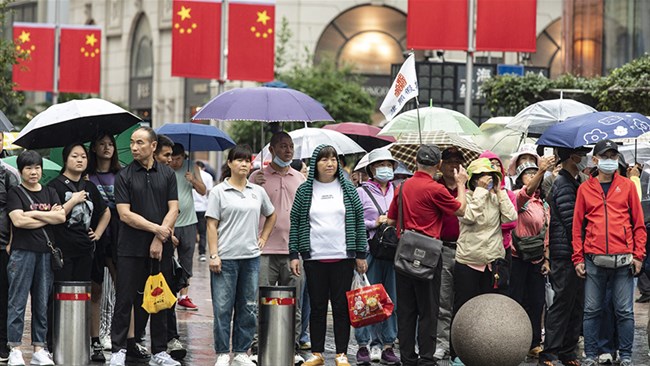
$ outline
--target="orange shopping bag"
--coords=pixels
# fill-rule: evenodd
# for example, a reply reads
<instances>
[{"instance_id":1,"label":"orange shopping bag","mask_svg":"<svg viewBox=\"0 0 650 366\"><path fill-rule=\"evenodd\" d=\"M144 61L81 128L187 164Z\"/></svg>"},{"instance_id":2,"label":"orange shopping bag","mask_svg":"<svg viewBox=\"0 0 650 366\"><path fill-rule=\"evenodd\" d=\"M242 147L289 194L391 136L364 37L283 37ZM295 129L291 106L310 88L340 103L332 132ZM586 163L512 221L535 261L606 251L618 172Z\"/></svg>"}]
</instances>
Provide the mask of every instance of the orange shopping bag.
<instances>
[{"instance_id":1,"label":"orange shopping bag","mask_svg":"<svg viewBox=\"0 0 650 366\"><path fill-rule=\"evenodd\" d=\"M355 276L352 285L352 290L346 292L347 297L350 321L352 326L357 328L381 322L389 318L393 311L394 305L384 288L382 284L369 285L370 284L365 274L361 275L355 271Z\"/></svg>"}]
</instances>

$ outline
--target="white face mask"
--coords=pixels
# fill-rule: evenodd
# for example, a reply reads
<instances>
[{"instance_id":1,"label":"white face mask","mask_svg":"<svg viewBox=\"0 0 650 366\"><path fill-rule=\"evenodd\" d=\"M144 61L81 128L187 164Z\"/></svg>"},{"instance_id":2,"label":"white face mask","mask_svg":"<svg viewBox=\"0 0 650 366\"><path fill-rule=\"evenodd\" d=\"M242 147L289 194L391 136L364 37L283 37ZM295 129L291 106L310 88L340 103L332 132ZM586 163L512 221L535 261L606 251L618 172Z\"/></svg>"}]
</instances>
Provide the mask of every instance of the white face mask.
<instances>
[{"instance_id":1,"label":"white face mask","mask_svg":"<svg viewBox=\"0 0 650 366\"><path fill-rule=\"evenodd\" d=\"M588 160L587 156L582 156L580 162L576 163L576 165L579 171L583 171L588 165Z\"/></svg>"}]
</instances>

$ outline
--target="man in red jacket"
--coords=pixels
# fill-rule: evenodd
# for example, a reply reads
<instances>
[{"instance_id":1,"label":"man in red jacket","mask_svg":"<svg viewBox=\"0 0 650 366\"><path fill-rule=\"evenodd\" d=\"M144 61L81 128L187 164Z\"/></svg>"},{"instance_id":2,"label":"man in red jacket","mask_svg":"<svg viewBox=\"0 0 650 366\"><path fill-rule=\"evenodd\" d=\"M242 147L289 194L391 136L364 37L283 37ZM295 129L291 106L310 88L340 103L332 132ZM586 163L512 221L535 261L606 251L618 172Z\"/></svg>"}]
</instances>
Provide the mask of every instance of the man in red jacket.
<instances>
[{"instance_id":1,"label":"man in red jacket","mask_svg":"<svg viewBox=\"0 0 650 366\"><path fill-rule=\"evenodd\" d=\"M592 158L598 169L597 175L593 176L578 188L572 230L573 255L572 259L578 276L585 279L585 303L583 328L586 358L582 361L583 366L597 366L599 328L604 297L607 286L611 286L617 320L619 351L622 366L632 366L631 356L634 333L633 299L634 287L633 275L639 274L645 256L646 234L640 200L634 184L628 179L616 173L618 166L618 147L612 140L602 140L595 145Z\"/></svg>"}]
</instances>

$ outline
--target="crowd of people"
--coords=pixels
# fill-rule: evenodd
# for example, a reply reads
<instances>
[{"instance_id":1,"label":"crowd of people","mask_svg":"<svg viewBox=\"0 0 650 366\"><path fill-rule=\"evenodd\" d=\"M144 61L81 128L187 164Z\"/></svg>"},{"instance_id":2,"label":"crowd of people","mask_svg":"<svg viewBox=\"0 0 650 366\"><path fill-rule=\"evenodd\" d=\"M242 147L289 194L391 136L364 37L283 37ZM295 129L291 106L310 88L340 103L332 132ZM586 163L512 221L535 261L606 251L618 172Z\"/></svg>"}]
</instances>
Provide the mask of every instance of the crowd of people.
<instances>
[{"instance_id":1,"label":"crowd of people","mask_svg":"<svg viewBox=\"0 0 650 366\"><path fill-rule=\"evenodd\" d=\"M199 260L209 265L212 301L215 366L252 366L256 360L258 286L292 286L296 291L295 362L308 366L324 365L328 307L331 303L337 366L350 365L347 354L351 334L346 293L351 287L354 271L366 275L371 284L382 284L395 305L395 313L382 323L355 329L357 366L380 362L385 365L430 366L448 358L454 366L464 365L454 349L450 330L456 314L465 303L480 294L497 293L513 298L527 311L533 332L528 355L544 366L557 364L591 366L618 358L622 366L632 365L634 277L643 273L647 238L639 191L638 169L627 165L613 140L599 141L593 148L555 149L553 155L540 156L534 146L523 146L505 165L499 156L487 150L471 161L460 148L421 144L414 159L417 168L410 178L398 183L398 162L386 148L369 151L367 166L358 172L345 172L335 147L318 145L308 162L295 161L293 140L286 132L275 133L270 142L271 163L253 172L251 148L240 144L229 150L222 180L216 186L202 164L190 164L184 147L146 127L139 127L129 139L133 163L121 166L113 136L101 133L87 148L80 143L64 147L62 173L46 185L41 185L43 158L35 151L26 150L17 157L17 170L0 164L0 250L0 290L0 357L12 365L25 365L21 349L28 295L32 301L32 365L53 365L50 319L54 281L87 281L92 283L92 361L106 362L99 336L102 284L106 267L115 287L115 303L111 321L111 365L122 366L129 360L164 366L178 366L188 351L179 338L175 309L196 310L186 282L179 290L176 306L150 315L141 308L144 284L150 274L161 272L169 283L173 283L174 256L191 278L196 243ZM415 278L395 270L392 260L373 257L367 243L384 224L441 240L442 247L433 280ZM51 259L58 247L63 254L63 268L56 268ZM148 322L151 352L140 344ZM579 336L584 335L584 359L578 352ZM546 298L546 284L550 282L554 295ZM302 356L305 349L312 350L306 361ZM587 153L593 151L590 168Z\"/></svg>"}]
</instances>

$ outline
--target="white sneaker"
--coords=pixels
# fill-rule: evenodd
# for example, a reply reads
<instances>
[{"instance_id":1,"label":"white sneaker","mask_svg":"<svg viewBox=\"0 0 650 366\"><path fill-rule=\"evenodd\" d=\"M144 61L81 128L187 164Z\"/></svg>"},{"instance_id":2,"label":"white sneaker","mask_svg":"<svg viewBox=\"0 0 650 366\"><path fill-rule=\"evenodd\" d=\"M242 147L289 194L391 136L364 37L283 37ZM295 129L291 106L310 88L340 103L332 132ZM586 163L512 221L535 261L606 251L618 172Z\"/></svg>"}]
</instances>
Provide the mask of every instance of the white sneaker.
<instances>
[{"instance_id":1,"label":"white sneaker","mask_svg":"<svg viewBox=\"0 0 650 366\"><path fill-rule=\"evenodd\" d=\"M598 363L601 364L611 364L613 363L613 359L611 354L607 353L605 353L598 356Z\"/></svg>"},{"instance_id":2,"label":"white sneaker","mask_svg":"<svg viewBox=\"0 0 650 366\"><path fill-rule=\"evenodd\" d=\"M22 354L22 352L17 348L13 348L10 352L7 364L10 366L24 366L25 364Z\"/></svg>"},{"instance_id":3,"label":"white sneaker","mask_svg":"<svg viewBox=\"0 0 650 366\"><path fill-rule=\"evenodd\" d=\"M126 353L126 349L121 349L117 352L112 353L110 361L110 366L125 366Z\"/></svg>"},{"instance_id":4,"label":"white sneaker","mask_svg":"<svg viewBox=\"0 0 650 366\"><path fill-rule=\"evenodd\" d=\"M243 353L239 353L237 354L236 354L232 361L231 366L256 366L256 364L251 360L247 354Z\"/></svg>"},{"instance_id":5,"label":"white sneaker","mask_svg":"<svg viewBox=\"0 0 650 366\"><path fill-rule=\"evenodd\" d=\"M181 363L171 358L171 357L165 350L154 355L152 355L149 361L149 366L181 366Z\"/></svg>"},{"instance_id":6,"label":"white sneaker","mask_svg":"<svg viewBox=\"0 0 650 366\"><path fill-rule=\"evenodd\" d=\"M55 365L53 361L51 356L47 350L43 349L33 353L30 365Z\"/></svg>"},{"instance_id":7,"label":"white sneaker","mask_svg":"<svg viewBox=\"0 0 650 366\"><path fill-rule=\"evenodd\" d=\"M381 355L382 351L379 347L375 346L373 347L371 347L370 353L370 357L372 362L379 362L381 359Z\"/></svg>"},{"instance_id":8,"label":"white sneaker","mask_svg":"<svg viewBox=\"0 0 650 366\"><path fill-rule=\"evenodd\" d=\"M294 357L294 365L299 365L305 362L305 360L300 354L296 353Z\"/></svg>"},{"instance_id":9,"label":"white sneaker","mask_svg":"<svg viewBox=\"0 0 650 366\"><path fill-rule=\"evenodd\" d=\"M104 350L109 351L112 349L112 345L111 338L110 336L104 336L100 341L100 342L102 345Z\"/></svg>"},{"instance_id":10,"label":"white sneaker","mask_svg":"<svg viewBox=\"0 0 650 366\"><path fill-rule=\"evenodd\" d=\"M218 354L217 360L214 365L215 366L230 366L230 356L228 353Z\"/></svg>"}]
</instances>

